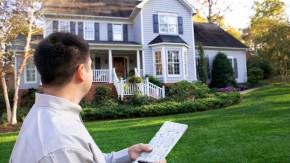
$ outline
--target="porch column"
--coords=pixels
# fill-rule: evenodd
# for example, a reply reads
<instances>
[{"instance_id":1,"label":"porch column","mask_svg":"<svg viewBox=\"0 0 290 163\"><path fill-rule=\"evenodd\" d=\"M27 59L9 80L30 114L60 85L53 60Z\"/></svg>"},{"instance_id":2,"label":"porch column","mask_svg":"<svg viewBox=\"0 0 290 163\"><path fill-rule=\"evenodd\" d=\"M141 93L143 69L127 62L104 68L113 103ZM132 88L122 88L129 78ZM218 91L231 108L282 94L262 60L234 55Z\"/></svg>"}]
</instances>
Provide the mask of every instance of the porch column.
<instances>
[{"instance_id":1,"label":"porch column","mask_svg":"<svg viewBox=\"0 0 290 163\"><path fill-rule=\"evenodd\" d=\"M145 63L144 50L142 50L142 67L143 73L142 71L143 75L144 77L146 73L145 66L146 68Z\"/></svg>"},{"instance_id":2,"label":"porch column","mask_svg":"<svg viewBox=\"0 0 290 163\"><path fill-rule=\"evenodd\" d=\"M108 61L109 65L109 83L112 83L112 78L113 64L112 55L112 51L113 50L109 49Z\"/></svg>"},{"instance_id":3,"label":"porch column","mask_svg":"<svg viewBox=\"0 0 290 163\"><path fill-rule=\"evenodd\" d=\"M138 49L136 54L137 56L137 69L139 73L141 73L140 70L140 66L141 68L140 64L141 66L140 61L140 51Z\"/></svg>"}]
</instances>

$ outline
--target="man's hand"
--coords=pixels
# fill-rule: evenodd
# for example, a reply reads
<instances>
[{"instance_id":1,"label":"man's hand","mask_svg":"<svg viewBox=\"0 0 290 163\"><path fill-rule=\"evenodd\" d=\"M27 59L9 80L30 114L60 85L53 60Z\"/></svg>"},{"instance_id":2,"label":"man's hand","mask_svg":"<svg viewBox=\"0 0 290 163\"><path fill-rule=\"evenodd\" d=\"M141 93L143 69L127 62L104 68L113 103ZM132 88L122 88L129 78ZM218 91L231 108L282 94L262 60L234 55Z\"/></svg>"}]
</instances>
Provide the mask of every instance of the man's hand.
<instances>
[{"instance_id":1,"label":"man's hand","mask_svg":"<svg viewBox=\"0 0 290 163\"><path fill-rule=\"evenodd\" d=\"M130 156L131 160L135 160L139 157L142 152L151 152L152 150L148 145L142 144L137 144L135 145L134 145L128 148L129 158ZM155 163L166 163L166 160L161 160L157 162Z\"/></svg>"}]
</instances>

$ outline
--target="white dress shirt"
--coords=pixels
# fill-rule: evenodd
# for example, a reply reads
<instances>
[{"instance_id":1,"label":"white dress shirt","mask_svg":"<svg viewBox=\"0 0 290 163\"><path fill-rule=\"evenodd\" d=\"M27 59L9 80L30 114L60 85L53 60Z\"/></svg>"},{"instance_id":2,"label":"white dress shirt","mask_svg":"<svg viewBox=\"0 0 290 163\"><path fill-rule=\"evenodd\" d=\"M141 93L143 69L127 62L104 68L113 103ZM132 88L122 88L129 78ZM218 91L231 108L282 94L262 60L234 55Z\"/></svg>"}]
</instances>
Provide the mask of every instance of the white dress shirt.
<instances>
[{"instance_id":1,"label":"white dress shirt","mask_svg":"<svg viewBox=\"0 0 290 163\"><path fill-rule=\"evenodd\" d=\"M37 92L35 103L25 119L14 147L10 159L9 163L127 163L131 162L128 153L128 149L125 149L118 152L113 152L109 154L103 154L90 135L84 125L80 117L81 106L62 98L38 93Z\"/></svg>"}]
</instances>

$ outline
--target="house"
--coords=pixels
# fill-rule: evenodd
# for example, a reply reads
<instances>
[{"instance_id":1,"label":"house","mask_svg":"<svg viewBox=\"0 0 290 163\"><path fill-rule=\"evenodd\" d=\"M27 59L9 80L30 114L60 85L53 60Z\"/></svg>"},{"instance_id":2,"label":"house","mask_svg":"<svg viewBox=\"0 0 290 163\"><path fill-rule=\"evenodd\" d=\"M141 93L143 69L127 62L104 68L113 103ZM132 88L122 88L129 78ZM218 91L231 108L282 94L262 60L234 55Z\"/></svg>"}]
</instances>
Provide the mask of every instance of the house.
<instances>
[{"instance_id":1,"label":"house","mask_svg":"<svg viewBox=\"0 0 290 163\"><path fill-rule=\"evenodd\" d=\"M193 6L186 0L145 0L141 1L135 0L76 0L73 2L66 0L61 1L49 0L44 3L45 13L45 17L44 38L52 32L61 31L70 32L80 36L87 40L90 46L90 52L93 58L94 68L93 72L94 86L102 84L109 85L115 88L119 96L131 95L137 92L155 98L160 98L164 97L164 88L155 85L146 80L142 83L138 84L129 84L126 80L132 71L136 76L144 77L146 75L152 75L159 79L164 85L171 84L182 80L193 81L197 81L196 64L196 46L195 35L199 36L192 21L192 16L195 12ZM233 60L233 67L237 63L240 75L237 79L238 82L246 82L244 54L246 47L241 48L237 48L230 46L219 46L219 44L206 45L206 53L212 58L217 51L226 51L229 57L235 57ZM40 83L40 78L32 62L29 62L25 70L23 79L20 88L25 89L29 87L38 87ZM220 42L217 37L215 42ZM206 36L201 36L197 38L208 37ZM211 33L204 33L211 36Z\"/></svg>"}]
</instances>

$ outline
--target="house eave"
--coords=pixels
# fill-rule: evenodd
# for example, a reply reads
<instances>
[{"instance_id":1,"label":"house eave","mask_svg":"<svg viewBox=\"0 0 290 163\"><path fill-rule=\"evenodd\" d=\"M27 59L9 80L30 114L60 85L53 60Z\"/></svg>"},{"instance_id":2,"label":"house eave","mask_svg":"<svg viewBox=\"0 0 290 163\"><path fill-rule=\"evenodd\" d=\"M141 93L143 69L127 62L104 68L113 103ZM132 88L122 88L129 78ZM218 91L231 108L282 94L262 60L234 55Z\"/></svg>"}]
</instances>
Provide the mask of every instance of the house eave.
<instances>
[{"instance_id":1,"label":"house eave","mask_svg":"<svg viewBox=\"0 0 290 163\"><path fill-rule=\"evenodd\" d=\"M160 43L150 44L147 46L151 47L158 46L167 45L180 46L184 46L188 48L190 47L186 44L182 43L170 43L162 42L164 43Z\"/></svg>"},{"instance_id":2,"label":"house eave","mask_svg":"<svg viewBox=\"0 0 290 163\"><path fill-rule=\"evenodd\" d=\"M196 12L194 7L186 0L179 0L185 7L191 11L191 13L195 13ZM143 0L143 1L135 7L142 9L146 3L150 1L151 0Z\"/></svg>"},{"instance_id":3,"label":"house eave","mask_svg":"<svg viewBox=\"0 0 290 163\"><path fill-rule=\"evenodd\" d=\"M248 51L249 48L245 48L235 47L223 47L219 46L221 47L215 46L203 46L204 49L217 49L222 50L220 49L227 50L239 50ZM198 48L197 44L196 46L196 50Z\"/></svg>"},{"instance_id":4,"label":"house eave","mask_svg":"<svg viewBox=\"0 0 290 163\"><path fill-rule=\"evenodd\" d=\"M51 13L47 13L43 15L46 17L53 18L76 18L80 19L83 18L90 19L94 19L111 20L116 20L129 21L129 17L118 17L104 16L100 16L88 15L84 15L68 14L63 14Z\"/></svg>"}]
</instances>

